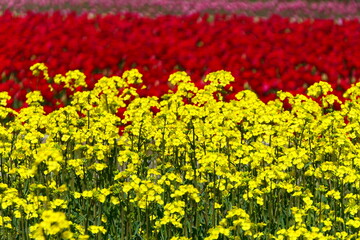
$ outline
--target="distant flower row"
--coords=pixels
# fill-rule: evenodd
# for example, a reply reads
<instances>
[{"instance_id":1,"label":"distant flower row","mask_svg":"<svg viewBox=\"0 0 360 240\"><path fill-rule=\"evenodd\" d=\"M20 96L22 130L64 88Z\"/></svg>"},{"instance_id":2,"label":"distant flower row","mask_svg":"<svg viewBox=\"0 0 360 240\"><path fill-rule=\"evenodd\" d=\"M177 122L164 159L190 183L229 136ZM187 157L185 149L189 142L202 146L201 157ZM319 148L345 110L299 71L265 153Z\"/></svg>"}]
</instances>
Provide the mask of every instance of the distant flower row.
<instances>
[{"instance_id":1,"label":"distant flower row","mask_svg":"<svg viewBox=\"0 0 360 240\"><path fill-rule=\"evenodd\" d=\"M103 12L123 12L134 11L151 16L165 14L192 14L198 12L217 12L243 14L251 16L268 16L272 14L277 14L291 17L295 16L300 17L333 18L344 17L349 18L358 17L360 10L360 3L355 1L342 2L338 1L324 2L325 1L315 2L310 2L305 0L285 1L287 2L276 0L251 2L244 0L240 1L226 0L201 0L195 1L173 0L124 0L120 1L114 0L9 0L0 0L0 5L2 10L9 9L15 11L23 11L30 10L37 11L62 10L68 11L72 10L102 13Z\"/></svg>"},{"instance_id":2,"label":"distant flower row","mask_svg":"<svg viewBox=\"0 0 360 240\"><path fill-rule=\"evenodd\" d=\"M288 19L274 16L266 20L262 19L255 21L252 17L209 15L195 15L179 17L165 16L153 19L131 15L119 15L96 16L92 18L87 15L37 13L30 13L21 17L15 17L8 12L0 17L0 91L8 91L16 102L9 103L16 108L22 106L28 91L40 90L50 108L58 105L60 100L65 104L66 100L58 86L54 86L54 91L49 91L45 79L34 77L29 69L32 64L43 61L50 69L49 76L54 77L56 73L65 74L68 70L79 69L88 77L86 81L90 89L103 74L107 76L120 75L126 70L136 68L142 75L147 89L139 90L141 95L161 96L173 87L166 81L171 73L184 70L189 74L198 87L204 87L203 79L207 73L220 70L230 71L236 80L232 85L235 92L245 89L253 89L262 100L274 99L276 90L304 93L308 86L321 80L326 80L333 85L335 94L339 96L354 82L360 78L360 24L358 20L344 20L340 26L332 20L308 20L301 22L292 22ZM227 99L235 97L230 94Z\"/></svg>"}]
</instances>

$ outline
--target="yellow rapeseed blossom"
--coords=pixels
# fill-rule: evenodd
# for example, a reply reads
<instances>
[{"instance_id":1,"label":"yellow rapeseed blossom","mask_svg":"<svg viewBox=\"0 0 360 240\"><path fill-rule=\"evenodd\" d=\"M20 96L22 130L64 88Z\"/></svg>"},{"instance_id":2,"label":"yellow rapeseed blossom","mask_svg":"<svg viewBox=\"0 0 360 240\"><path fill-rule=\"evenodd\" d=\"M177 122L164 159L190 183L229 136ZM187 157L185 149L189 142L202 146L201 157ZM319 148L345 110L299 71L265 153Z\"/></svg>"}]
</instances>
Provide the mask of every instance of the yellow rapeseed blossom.
<instances>
[{"instance_id":1,"label":"yellow rapeseed blossom","mask_svg":"<svg viewBox=\"0 0 360 240\"><path fill-rule=\"evenodd\" d=\"M29 92L26 96L27 100L26 101L27 104L32 105L38 105L45 101L44 100L42 96L40 91L32 91L34 92Z\"/></svg>"},{"instance_id":2,"label":"yellow rapeseed blossom","mask_svg":"<svg viewBox=\"0 0 360 240\"><path fill-rule=\"evenodd\" d=\"M118 76L100 78L92 90L80 91L73 94L66 106L45 115L41 93L34 90L27 95L27 107L16 112L5 106L9 98L7 93L0 93L0 161L0 233L12 239L31 237L37 239L90 239L95 237L118 238L133 238L139 236L145 238L189 239L197 235L207 239L227 238L232 239L258 238L271 239L355 239L359 229L360 151L360 84L355 84L344 94L348 99L343 102L329 92L333 90L327 82L319 82L308 88L308 96L278 91L277 98L264 104L253 91L247 90L235 93L235 99L228 102L222 100L227 88L234 79L229 72L220 71L207 75L204 80L208 85L199 90L185 71L171 74L168 82L175 87L162 97L140 97L137 92L142 76L137 70L129 70ZM46 79L71 90L81 86L86 87L86 76L78 70ZM35 75L47 74L46 65L40 64L31 67ZM123 118L117 117L119 108L124 109ZM336 101L341 105L341 110L336 110L333 106ZM292 106L284 110L286 101ZM30 227L30 236L25 236Z\"/></svg>"},{"instance_id":3,"label":"yellow rapeseed blossom","mask_svg":"<svg viewBox=\"0 0 360 240\"><path fill-rule=\"evenodd\" d=\"M0 104L1 106L5 106L7 105L7 101L11 99L11 98L8 94L7 92L0 92Z\"/></svg>"},{"instance_id":4,"label":"yellow rapeseed blossom","mask_svg":"<svg viewBox=\"0 0 360 240\"><path fill-rule=\"evenodd\" d=\"M91 233L95 234L100 233L100 232L104 234L106 233L106 229L102 226L101 226L92 225L88 227L88 229Z\"/></svg>"},{"instance_id":5,"label":"yellow rapeseed blossom","mask_svg":"<svg viewBox=\"0 0 360 240\"><path fill-rule=\"evenodd\" d=\"M191 240L191 238L183 237L179 237L175 236L177 237L173 237L169 240Z\"/></svg>"},{"instance_id":6,"label":"yellow rapeseed blossom","mask_svg":"<svg viewBox=\"0 0 360 240\"><path fill-rule=\"evenodd\" d=\"M30 67L30 69L32 72L34 76L39 76L40 72L42 72L44 76L45 79L48 80L50 79L48 74L48 70L47 66L43 63L36 63Z\"/></svg>"},{"instance_id":7,"label":"yellow rapeseed blossom","mask_svg":"<svg viewBox=\"0 0 360 240\"><path fill-rule=\"evenodd\" d=\"M219 239L220 235L226 236L229 237L230 235L230 229L224 227L220 225L219 225L214 228L211 228L208 232L209 236L206 237L205 240L214 240Z\"/></svg>"},{"instance_id":8,"label":"yellow rapeseed blossom","mask_svg":"<svg viewBox=\"0 0 360 240\"><path fill-rule=\"evenodd\" d=\"M327 95L329 91L330 92L333 91L333 90L330 84L326 82L320 81L321 82L314 83L312 86L308 87L307 91L307 95L315 97L319 97L321 95Z\"/></svg>"},{"instance_id":9,"label":"yellow rapeseed blossom","mask_svg":"<svg viewBox=\"0 0 360 240\"><path fill-rule=\"evenodd\" d=\"M55 235L69 228L71 224L71 222L67 220L65 214L61 212L55 212L51 210L47 210L42 213L41 217L42 221L30 227L30 233L31 231L30 237L34 238L35 239L46 239L47 234L48 235ZM64 233L63 237L72 237L72 234L68 233Z\"/></svg>"},{"instance_id":10,"label":"yellow rapeseed blossom","mask_svg":"<svg viewBox=\"0 0 360 240\"><path fill-rule=\"evenodd\" d=\"M68 71L64 76L60 74L58 74L54 77L54 81L57 85L58 84L64 83L64 87L73 90L78 87L81 86L86 87L87 85L85 81L86 76L81 72L79 70L76 70L72 71Z\"/></svg>"}]
</instances>

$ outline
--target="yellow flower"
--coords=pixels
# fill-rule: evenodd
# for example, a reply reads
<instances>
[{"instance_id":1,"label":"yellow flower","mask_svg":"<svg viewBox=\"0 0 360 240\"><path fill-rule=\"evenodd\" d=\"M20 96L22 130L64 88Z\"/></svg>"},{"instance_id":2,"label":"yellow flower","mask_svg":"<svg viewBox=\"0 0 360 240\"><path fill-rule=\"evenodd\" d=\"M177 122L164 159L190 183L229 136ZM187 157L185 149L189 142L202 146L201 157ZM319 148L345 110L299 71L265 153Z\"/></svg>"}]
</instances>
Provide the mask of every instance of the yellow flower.
<instances>
[{"instance_id":1,"label":"yellow flower","mask_svg":"<svg viewBox=\"0 0 360 240\"><path fill-rule=\"evenodd\" d=\"M169 240L191 240L191 238L183 237L173 237Z\"/></svg>"},{"instance_id":2,"label":"yellow flower","mask_svg":"<svg viewBox=\"0 0 360 240\"><path fill-rule=\"evenodd\" d=\"M322 221L324 224L325 225L322 229L323 233L324 232L331 230L333 224L331 220L329 218L327 219L326 219Z\"/></svg>"},{"instance_id":3,"label":"yellow flower","mask_svg":"<svg viewBox=\"0 0 360 240\"><path fill-rule=\"evenodd\" d=\"M347 227L348 226L351 226L355 228L359 228L360 226L360 218L356 217L354 218L356 219L351 219L346 222Z\"/></svg>"},{"instance_id":4,"label":"yellow flower","mask_svg":"<svg viewBox=\"0 0 360 240\"><path fill-rule=\"evenodd\" d=\"M131 70L125 71L122 76L122 79L126 79L128 84L137 84L142 83L142 76L143 76L137 69L133 69Z\"/></svg>"},{"instance_id":5,"label":"yellow flower","mask_svg":"<svg viewBox=\"0 0 360 240\"><path fill-rule=\"evenodd\" d=\"M47 81L48 80L50 79L48 74L48 70L47 66L43 63L36 63L30 67L30 69L32 72L34 76L39 76L40 72L43 72L44 77Z\"/></svg>"},{"instance_id":6,"label":"yellow flower","mask_svg":"<svg viewBox=\"0 0 360 240\"><path fill-rule=\"evenodd\" d=\"M56 199L52 201L51 204L51 208L54 209L60 206L62 208L66 208L67 206L67 202L65 200L61 199Z\"/></svg>"},{"instance_id":7,"label":"yellow flower","mask_svg":"<svg viewBox=\"0 0 360 240\"><path fill-rule=\"evenodd\" d=\"M308 87L307 92L308 96L319 97L321 95L327 95L327 93L333 91L333 90L330 84L326 82L322 81L315 83L312 86Z\"/></svg>"},{"instance_id":8,"label":"yellow flower","mask_svg":"<svg viewBox=\"0 0 360 240\"><path fill-rule=\"evenodd\" d=\"M105 223L107 223L107 218L104 214L101 218L101 221Z\"/></svg>"},{"instance_id":9,"label":"yellow flower","mask_svg":"<svg viewBox=\"0 0 360 240\"><path fill-rule=\"evenodd\" d=\"M127 193L131 190L133 189L133 188L130 183L126 182L125 181L123 188L123 190L126 194Z\"/></svg>"},{"instance_id":10,"label":"yellow flower","mask_svg":"<svg viewBox=\"0 0 360 240\"><path fill-rule=\"evenodd\" d=\"M218 209L222 207L222 204L215 203L214 206L215 209Z\"/></svg>"},{"instance_id":11,"label":"yellow flower","mask_svg":"<svg viewBox=\"0 0 360 240\"><path fill-rule=\"evenodd\" d=\"M26 103L30 105L40 105L40 103L44 102L44 100L42 96L40 91L35 91L27 93L26 98L27 98Z\"/></svg>"},{"instance_id":12,"label":"yellow flower","mask_svg":"<svg viewBox=\"0 0 360 240\"><path fill-rule=\"evenodd\" d=\"M325 196L331 197L331 195L334 199L339 200L341 197L341 195L339 191L335 190L331 190L327 192Z\"/></svg>"},{"instance_id":13,"label":"yellow flower","mask_svg":"<svg viewBox=\"0 0 360 240\"><path fill-rule=\"evenodd\" d=\"M77 199L81 197L81 193L77 192L73 192L75 193L73 194L75 199Z\"/></svg>"},{"instance_id":14,"label":"yellow flower","mask_svg":"<svg viewBox=\"0 0 360 240\"><path fill-rule=\"evenodd\" d=\"M210 229L208 232L209 236L204 239L205 240L213 240L218 239L220 234L221 234L228 237L230 236L230 229L224 227L220 225L219 225L215 227Z\"/></svg>"},{"instance_id":15,"label":"yellow flower","mask_svg":"<svg viewBox=\"0 0 360 240\"><path fill-rule=\"evenodd\" d=\"M60 212L55 212L51 210L46 210L42 213L41 217L42 221L30 227L30 237L37 239L45 239L44 233L46 235L55 235L69 228L71 223L71 222L66 220L66 217L64 213ZM72 233L68 231L62 236L66 239L65 237L68 236L72 237Z\"/></svg>"},{"instance_id":16,"label":"yellow flower","mask_svg":"<svg viewBox=\"0 0 360 240\"><path fill-rule=\"evenodd\" d=\"M107 232L105 228L102 226L101 226L92 225L88 227L88 229L91 233L96 234L101 232L101 233L105 234Z\"/></svg>"},{"instance_id":17,"label":"yellow flower","mask_svg":"<svg viewBox=\"0 0 360 240\"><path fill-rule=\"evenodd\" d=\"M89 190L91 191L83 191L82 196L85 198L89 198L93 197L93 191Z\"/></svg>"},{"instance_id":18,"label":"yellow flower","mask_svg":"<svg viewBox=\"0 0 360 240\"><path fill-rule=\"evenodd\" d=\"M8 94L8 92L0 92L0 106L5 106L7 105L7 101L11 99L11 98Z\"/></svg>"},{"instance_id":19,"label":"yellow flower","mask_svg":"<svg viewBox=\"0 0 360 240\"><path fill-rule=\"evenodd\" d=\"M73 90L78 87L80 86L87 87L86 81L85 80L86 76L81 72L78 70L74 70L72 71L68 71L64 76L60 74L57 74L54 78L54 82L57 84L63 83L65 84L64 87Z\"/></svg>"},{"instance_id":20,"label":"yellow flower","mask_svg":"<svg viewBox=\"0 0 360 240\"><path fill-rule=\"evenodd\" d=\"M117 205L120 203L120 200L117 198L113 196L111 196L110 201L112 204Z\"/></svg>"},{"instance_id":21,"label":"yellow flower","mask_svg":"<svg viewBox=\"0 0 360 240\"><path fill-rule=\"evenodd\" d=\"M256 200L257 200L257 204L259 204L261 206L265 205L264 204L263 198L261 197L257 197Z\"/></svg>"},{"instance_id":22,"label":"yellow flower","mask_svg":"<svg viewBox=\"0 0 360 240\"><path fill-rule=\"evenodd\" d=\"M70 231L66 231L64 232L63 232L61 236L63 240L64 239L73 239L73 235L75 235Z\"/></svg>"},{"instance_id":23,"label":"yellow flower","mask_svg":"<svg viewBox=\"0 0 360 240\"><path fill-rule=\"evenodd\" d=\"M109 166L106 165L108 164L102 163L94 163L93 165L88 168L91 169L95 169L97 171L101 171Z\"/></svg>"},{"instance_id":24,"label":"yellow flower","mask_svg":"<svg viewBox=\"0 0 360 240\"><path fill-rule=\"evenodd\" d=\"M89 239L90 236L88 235L81 235L77 238L80 240L85 240Z\"/></svg>"}]
</instances>

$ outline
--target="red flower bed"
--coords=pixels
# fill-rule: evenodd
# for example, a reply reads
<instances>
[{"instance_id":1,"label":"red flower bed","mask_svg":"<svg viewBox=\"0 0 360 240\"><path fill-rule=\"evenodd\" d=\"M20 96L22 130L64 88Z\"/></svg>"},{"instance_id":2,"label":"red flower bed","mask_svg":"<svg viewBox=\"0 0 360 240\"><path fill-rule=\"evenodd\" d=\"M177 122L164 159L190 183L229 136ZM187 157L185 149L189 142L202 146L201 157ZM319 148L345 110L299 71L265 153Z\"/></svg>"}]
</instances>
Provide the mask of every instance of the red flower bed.
<instances>
[{"instance_id":1,"label":"red flower bed","mask_svg":"<svg viewBox=\"0 0 360 240\"><path fill-rule=\"evenodd\" d=\"M50 92L45 80L33 76L28 67L37 62L44 62L49 68L50 76L75 69L83 71L88 77L87 82L90 87L103 75L121 75L124 70L136 68L144 75L143 80L148 89L140 91L142 95L163 95L169 88L167 81L170 74L179 70L185 70L199 86L204 86L202 79L207 73L223 69L231 72L236 79L233 88L236 92L245 88L251 88L265 101L274 97L275 91L280 90L303 93L308 85L326 78L333 86L337 95L341 95L344 89L348 88L352 82L360 77L360 24L358 20L344 20L340 25L331 20L306 20L302 22L292 22L288 19L275 16L268 19L254 21L254 17L224 16L194 15L181 17L165 16L154 19L141 17L131 14L96 16L70 14L65 16L58 13L29 13L23 16L14 16L7 11L0 19L0 71L2 79L0 91L9 91L13 99L11 103L15 108L21 106L27 91L37 89L43 92L49 110L61 103L60 94L61 87L54 86L56 91Z\"/></svg>"}]
</instances>

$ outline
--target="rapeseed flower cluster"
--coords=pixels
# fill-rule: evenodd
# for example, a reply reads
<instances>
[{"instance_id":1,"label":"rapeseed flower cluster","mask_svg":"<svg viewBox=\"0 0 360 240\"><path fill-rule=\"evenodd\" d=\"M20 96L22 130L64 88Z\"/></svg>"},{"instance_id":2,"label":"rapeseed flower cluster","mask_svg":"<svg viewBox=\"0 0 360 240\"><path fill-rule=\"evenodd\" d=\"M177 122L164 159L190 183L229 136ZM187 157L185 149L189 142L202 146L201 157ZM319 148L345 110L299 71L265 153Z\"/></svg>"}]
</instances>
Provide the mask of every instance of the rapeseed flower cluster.
<instances>
[{"instance_id":1,"label":"rapeseed flower cluster","mask_svg":"<svg viewBox=\"0 0 360 240\"><path fill-rule=\"evenodd\" d=\"M79 91L73 94L70 104L48 114L43 109L44 100L38 90L27 94L28 106L17 112L5 107L10 96L5 92L0 93L1 124L0 129L0 235L8 239L238 239L357 239L360 226L360 120L360 85L356 84L345 92L343 102L331 94L332 88L327 82L319 82L308 88L308 96L279 92L277 99L264 104L253 92L246 90L235 94L235 99L227 102L223 98L227 85L235 80L229 72L220 71L209 74L204 81L210 83L202 89L197 88L185 72L174 73L168 78L174 89L160 99L156 97L139 97L135 86L142 82L142 75L136 70L131 70L118 77L102 77L91 91ZM37 64L32 67L35 75L43 74L49 80L73 90L86 84L84 75L78 71L71 71L63 76L58 75L51 79L44 64ZM122 118L117 115L118 108L126 108ZM335 103L340 104L340 108L334 108Z\"/></svg>"}]
</instances>

